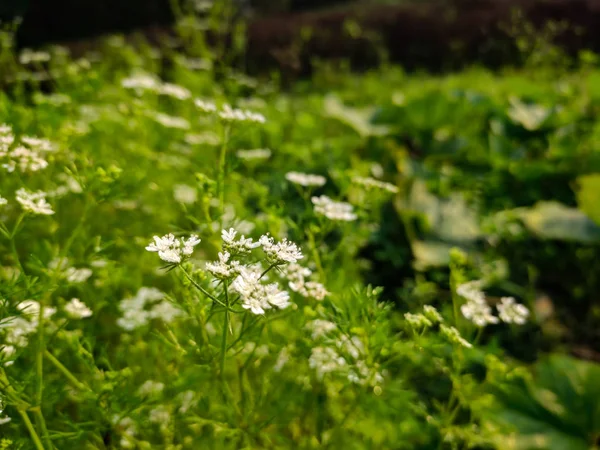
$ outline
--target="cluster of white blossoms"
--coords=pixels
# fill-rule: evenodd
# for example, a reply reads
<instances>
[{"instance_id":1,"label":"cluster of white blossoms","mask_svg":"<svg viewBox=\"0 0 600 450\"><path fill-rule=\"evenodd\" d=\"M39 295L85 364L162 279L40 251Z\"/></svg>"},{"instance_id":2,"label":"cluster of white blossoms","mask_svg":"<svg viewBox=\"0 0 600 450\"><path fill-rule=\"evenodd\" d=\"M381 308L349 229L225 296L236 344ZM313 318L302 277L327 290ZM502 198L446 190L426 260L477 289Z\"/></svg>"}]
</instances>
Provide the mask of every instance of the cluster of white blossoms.
<instances>
[{"instance_id":1,"label":"cluster of white blossoms","mask_svg":"<svg viewBox=\"0 0 600 450\"><path fill-rule=\"evenodd\" d=\"M46 200L47 193L41 191L31 192L24 188L22 188L16 191L16 200L22 207L24 211L41 215L52 215L54 212L50 204Z\"/></svg>"},{"instance_id":2,"label":"cluster of white blossoms","mask_svg":"<svg viewBox=\"0 0 600 450\"><path fill-rule=\"evenodd\" d=\"M307 298L313 298L319 301L323 300L329 293L326 289L323 284L307 279L312 276L312 271L306 267L300 265L296 263L292 263L287 266L284 271L285 278L288 280L288 285L291 290Z\"/></svg>"},{"instance_id":3,"label":"cluster of white blossoms","mask_svg":"<svg viewBox=\"0 0 600 450\"><path fill-rule=\"evenodd\" d=\"M461 306L462 315L479 327L483 327L489 324L497 324L500 320L506 323L513 323L521 325L525 323L529 315L529 311L524 305L516 303L514 297L503 297L497 306L499 318L493 315L492 309L488 304L484 293L481 288L483 283L479 280L475 280L459 285L456 290L457 294L465 299L466 303Z\"/></svg>"},{"instance_id":4,"label":"cluster of white blossoms","mask_svg":"<svg viewBox=\"0 0 600 450\"><path fill-rule=\"evenodd\" d=\"M212 274L215 278L225 280L230 279L239 275L241 266L239 261L231 260L231 255L228 251L218 253L219 261L209 262L205 264L205 269Z\"/></svg>"},{"instance_id":5,"label":"cluster of white blossoms","mask_svg":"<svg viewBox=\"0 0 600 450\"><path fill-rule=\"evenodd\" d=\"M265 123L266 121L265 117L262 114L243 109L239 109L233 108L228 104L224 104L218 112L218 116L225 121L239 121L246 122Z\"/></svg>"},{"instance_id":6,"label":"cluster of white blossoms","mask_svg":"<svg viewBox=\"0 0 600 450\"><path fill-rule=\"evenodd\" d=\"M304 257L299 247L294 243L285 238L279 242L275 242L274 238L266 234L259 239L259 243L262 247L268 262L273 265L278 265L290 263L295 263Z\"/></svg>"},{"instance_id":7,"label":"cluster of white blossoms","mask_svg":"<svg viewBox=\"0 0 600 450\"><path fill-rule=\"evenodd\" d=\"M33 63L37 63L37 64L46 62L50 61L51 57L50 53L46 51L35 51L31 49L26 48L21 51L19 55L19 62L24 65Z\"/></svg>"},{"instance_id":8,"label":"cluster of white blossoms","mask_svg":"<svg viewBox=\"0 0 600 450\"><path fill-rule=\"evenodd\" d=\"M358 177L354 177L352 181L356 184L360 185L368 190L375 189L383 190L392 193L396 193L400 190L394 185L386 182L383 182L374 178L368 177L362 177L356 176Z\"/></svg>"},{"instance_id":9,"label":"cluster of white blossoms","mask_svg":"<svg viewBox=\"0 0 600 450\"><path fill-rule=\"evenodd\" d=\"M467 348L472 348L472 344L470 343L461 336L459 331L455 327L451 326L447 326L442 324L440 327L440 331L443 336L452 344L461 346Z\"/></svg>"},{"instance_id":10,"label":"cluster of white blossoms","mask_svg":"<svg viewBox=\"0 0 600 450\"><path fill-rule=\"evenodd\" d=\"M262 276L260 271L255 269L242 266L238 275L231 284L231 289L239 294L242 301L242 308L249 310L254 314L264 314L266 310L276 307L280 309L283 309L290 305L288 292L280 290L277 283L262 284L261 280Z\"/></svg>"},{"instance_id":11,"label":"cluster of white blossoms","mask_svg":"<svg viewBox=\"0 0 600 450\"><path fill-rule=\"evenodd\" d=\"M56 147L48 140L30 136L22 136L19 141L15 137L10 126L4 124L0 126L0 166L9 172L13 172L18 169L21 173L32 172L36 172L44 169L49 165L44 155L45 153L53 151Z\"/></svg>"},{"instance_id":12,"label":"cluster of white blossoms","mask_svg":"<svg viewBox=\"0 0 600 450\"><path fill-rule=\"evenodd\" d=\"M366 361L364 344L358 336L348 336L342 333L335 323L320 318L307 323L306 327L311 334L311 339L321 344L312 349L309 359L309 367L315 370L318 379L323 379L326 374L335 374L346 377L351 382L357 384L375 386L382 384L384 380L384 374L377 370L377 367L369 367Z\"/></svg>"},{"instance_id":13,"label":"cluster of white blossoms","mask_svg":"<svg viewBox=\"0 0 600 450\"><path fill-rule=\"evenodd\" d=\"M27 300L20 303L17 307L21 314L19 316L9 317L3 320L2 327L4 334L4 340L3 345L0 350L0 356L6 367L13 363L12 357L16 354L18 348L23 348L27 346L29 342L29 335L35 334L38 328L40 311L40 304L33 300ZM56 313L56 309L51 307L46 306L44 309L44 319L48 319Z\"/></svg>"},{"instance_id":14,"label":"cluster of white blossoms","mask_svg":"<svg viewBox=\"0 0 600 450\"><path fill-rule=\"evenodd\" d=\"M73 298L65 305L64 310L67 315L72 319L80 319L90 317L93 313L91 309L86 306L83 302L76 298Z\"/></svg>"},{"instance_id":15,"label":"cluster of white blossoms","mask_svg":"<svg viewBox=\"0 0 600 450\"><path fill-rule=\"evenodd\" d=\"M326 181L326 178L320 175L310 174L293 171L286 173L285 177L289 182L303 186L308 187L314 186L315 187L319 187L325 185Z\"/></svg>"},{"instance_id":16,"label":"cluster of white blossoms","mask_svg":"<svg viewBox=\"0 0 600 450\"><path fill-rule=\"evenodd\" d=\"M315 213L322 215L331 220L338 221L353 221L357 219L357 215L353 211L353 207L350 203L334 201L327 196L323 195L318 197L312 197L311 200L314 206Z\"/></svg>"},{"instance_id":17,"label":"cluster of white blossoms","mask_svg":"<svg viewBox=\"0 0 600 450\"><path fill-rule=\"evenodd\" d=\"M145 91L150 91L156 94L168 96L180 100L186 100L191 98L191 92L186 88L175 84L163 82L156 77L148 74L141 73L126 78L121 81L121 86L127 89L131 89L138 92Z\"/></svg>"},{"instance_id":18,"label":"cluster of white blossoms","mask_svg":"<svg viewBox=\"0 0 600 450\"><path fill-rule=\"evenodd\" d=\"M184 118L170 115L159 112L154 112L149 114L151 118L161 125L167 128L186 130L190 129L191 125L190 125L189 121Z\"/></svg>"},{"instance_id":19,"label":"cluster of white blossoms","mask_svg":"<svg viewBox=\"0 0 600 450\"><path fill-rule=\"evenodd\" d=\"M328 293L322 284L307 279L313 272L298 265L298 261L303 258L302 252L296 243L289 241L286 237L278 242L268 234L261 236L258 241L240 234L233 228L221 231L222 251L218 253L218 260L206 262L204 269L217 280L226 281L230 289L238 295L242 307L254 314L264 314L267 310L275 308L283 309L290 305L290 294L279 287L278 283L267 281L269 270L281 266L288 266L278 273L287 279L291 290L305 297L311 297L322 300ZM179 264L192 254L194 248L201 240L194 235L186 240L182 238L178 240L170 234L163 237L155 236L153 241L145 249L157 253L161 259L173 264ZM251 257L251 252L259 247L263 250L266 269L259 263L246 260Z\"/></svg>"},{"instance_id":20,"label":"cluster of white blossoms","mask_svg":"<svg viewBox=\"0 0 600 450\"><path fill-rule=\"evenodd\" d=\"M515 299L512 297L502 297L500 303L496 305L498 312L499 317L503 322L508 323L514 323L520 325L525 324L530 313L528 309L524 305L516 303Z\"/></svg>"},{"instance_id":21,"label":"cluster of white blossoms","mask_svg":"<svg viewBox=\"0 0 600 450\"><path fill-rule=\"evenodd\" d=\"M1 195L0 197L0 206L4 206L4 205L8 204L8 200L4 198Z\"/></svg>"},{"instance_id":22,"label":"cluster of white blossoms","mask_svg":"<svg viewBox=\"0 0 600 450\"><path fill-rule=\"evenodd\" d=\"M165 294L157 289L153 288L141 287L137 292L135 296L123 299L118 306L123 316L117 320L117 324L122 328L129 331L145 326L153 319L159 319L169 324L183 313L171 303L165 299Z\"/></svg>"},{"instance_id":23,"label":"cluster of white blossoms","mask_svg":"<svg viewBox=\"0 0 600 450\"><path fill-rule=\"evenodd\" d=\"M254 160L260 160L267 159L271 157L272 153L270 149L265 149L259 148L257 149L241 149L236 152L236 156L240 159L247 161Z\"/></svg>"},{"instance_id":24,"label":"cluster of white blossoms","mask_svg":"<svg viewBox=\"0 0 600 450\"><path fill-rule=\"evenodd\" d=\"M199 98L195 98L194 101L195 106L200 110L206 113L216 113L217 111L217 106L213 102L205 100Z\"/></svg>"},{"instance_id":25,"label":"cluster of white blossoms","mask_svg":"<svg viewBox=\"0 0 600 450\"><path fill-rule=\"evenodd\" d=\"M194 247L202 241L195 235L191 235L188 239L181 238L177 239L173 234L168 234L162 237L154 236L152 241L145 249L151 252L157 252L159 257L166 262L174 264L179 264L193 253Z\"/></svg>"},{"instance_id":26,"label":"cluster of white blossoms","mask_svg":"<svg viewBox=\"0 0 600 450\"><path fill-rule=\"evenodd\" d=\"M255 242L250 238L246 238L243 234L236 240L238 233L235 229L231 228L228 230L222 230L221 236L223 241L223 249L234 254L241 254L248 253L261 245L260 242Z\"/></svg>"}]
</instances>

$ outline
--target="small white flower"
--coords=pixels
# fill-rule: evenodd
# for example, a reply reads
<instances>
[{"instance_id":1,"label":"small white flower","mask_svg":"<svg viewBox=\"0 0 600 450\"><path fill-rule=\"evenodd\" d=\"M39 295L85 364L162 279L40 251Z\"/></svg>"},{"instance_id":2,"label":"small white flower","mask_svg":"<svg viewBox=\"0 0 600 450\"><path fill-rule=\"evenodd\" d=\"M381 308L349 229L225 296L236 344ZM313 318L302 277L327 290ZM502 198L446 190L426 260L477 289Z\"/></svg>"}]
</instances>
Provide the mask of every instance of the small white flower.
<instances>
[{"instance_id":1,"label":"small white flower","mask_svg":"<svg viewBox=\"0 0 600 450\"><path fill-rule=\"evenodd\" d=\"M231 284L231 289L239 294L242 300L242 307L249 310L254 314L264 314L267 309L270 309L274 306L281 309L286 308L289 304L289 295L286 291L281 291L276 283L265 285L261 284L261 274L259 270L247 268L242 266L238 275Z\"/></svg>"},{"instance_id":2,"label":"small white flower","mask_svg":"<svg viewBox=\"0 0 600 450\"><path fill-rule=\"evenodd\" d=\"M73 319L80 319L90 317L93 313L91 309L86 306L83 302L76 298L72 298L65 306L64 309L68 316Z\"/></svg>"},{"instance_id":3,"label":"small white flower","mask_svg":"<svg viewBox=\"0 0 600 450\"><path fill-rule=\"evenodd\" d=\"M217 109L216 105L212 102L196 98L194 101L195 106L202 111L208 113L213 113L217 111Z\"/></svg>"},{"instance_id":4,"label":"small white flower","mask_svg":"<svg viewBox=\"0 0 600 450\"><path fill-rule=\"evenodd\" d=\"M318 197L312 197L311 201L314 205L314 209L316 213L324 216L331 220L340 221L353 221L357 219L357 215L353 211L353 206L348 203L334 201L327 196L323 195Z\"/></svg>"},{"instance_id":5,"label":"small white flower","mask_svg":"<svg viewBox=\"0 0 600 450\"><path fill-rule=\"evenodd\" d=\"M346 360L335 351L335 349L328 347L316 347L312 349L309 359L309 366L316 371L318 379L322 379L326 374L342 370L342 369L346 368L347 364Z\"/></svg>"},{"instance_id":6,"label":"small white flower","mask_svg":"<svg viewBox=\"0 0 600 450\"><path fill-rule=\"evenodd\" d=\"M529 315L529 311L524 305L516 303L514 297L502 297L500 302L497 306L499 317L503 322L508 323L514 323L520 325L525 324Z\"/></svg>"},{"instance_id":7,"label":"small white flower","mask_svg":"<svg viewBox=\"0 0 600 450\"><path fill-rule=\"evenodd\" d=\"M181 117L172 116L162 113L154 113L151 117L158 123L162 125L167 128L179 129L186 130L190 128L190 123L185 119Z\"/></svg>"},{"instance_id":8,"label":"small white flower","mask_svg":"<svg viewBox=\"0 0 600 450\"><path fill-rule=\"evenodd\" d=\"M149 244L146 248L147 251L153 252L157 252L160 258L164 261L175 264L181 263L184 258L191 255L195 246L199 244L202 241L195 235L191 235L187 240L183 238L178 239L177 240L173 234L168 234L162 237L154 236L154 241Z\"/></svg>"},{"instance_id":9,"label":"small white flower","mask_svg":"<svg viewBox=\"0 0 600 450\"><path fill-rule=\"evenodd\" d=\"M148 380L143 384L141 385L137 391L137 394L142 397L151 397L159 395L163 390L165 385L163 383L152 380Z\"/></svg>"},{"instance_id":10,"label":"small white flower","mask_svg":"<svg viewBox=\"0 0 600 450\"><path fill-rule=\"evenodd\" d=\"M456 293L470 302L481 303L485 303L485 295L481 288L482 284L481 280L475 280L459 285L456 290Z\"/></svg>"},{"instance_id":11,"label":"small white flower","mask_svg":"<svg viewBox=\"0 0 600 450\"><path fill-rule=\"evenodd\" d=\"M245 150L239 150L235 153L237 157L243 160L250 160L267 159L271 157L272 152L268 149L249 149Z\"/></svg>"},{"instance_id":12,"label":"small white flower","mask_svg":"<svg viewBox=\"0 0 600 450\"><path fill-rule=\"evenodd\" d=\"M46 215L50 215L54 214L50 204L47 203L46 198L47 194L42 191L32 192L22 188L16 192L16 199L21 205L24 210L35 214Z\"/></svg>"},{"instance_id":13,"label":"small white flower","mask_svg":"<svg viewBox=\"0 0 600 450\"><path fill-rule=\"evenodd\" d=\"M3 206L7 204L8 202L8 200L7 199L2 197L1 195L0 198L0 206Z\"/></svg>"},{"instance_id":14,"label":"small white flower","mask_svg":"<svg viewBox=\"0 0 600 450\"><path fill-rule=\"evenodd\" d=\"M205 268L215 277L219 279L228 279L238 275L240 270L240 263L237 261L230 261L230 253L226 251L218 253L219 261L212 262L206 263Z\"/></svg>"},{"instance_id":15,"label":"small white flower","mask_svg":"<svg viewBox=\"0 0 600 450\"><path fill-rule=\"evenodd\" d=\"M275 243L274 238L264 234L259 240L261 246L266 255L268 261L272 264L277 265L287 263L294 263L303 258L302 252L295 243L288 241L285 237L282 241Z\"/></svg>"},{"instance_id":16,"label":"small white flower","mask_svg":"<svg viewBox=\"0 0 600 450\"><path fill-rule=\"evenodd\" d=\"M220 118L226 121L244 121L260 123L265 123L266 121L265 117L261 114L246 110L232 108L229 104L224 104L218 114Z\"/></svg>"},{"instance_id":17,"label":"small white flower","mask_svg":"<svg viewBox=\"0 0 600 450\"><path fill-rule=\"evenodd\" d=\"M322 176L318 175L304 173L298 172L289 172L284 176L287 180L295 184L301 185L306 187L313 186L319 187L324 185L326 182L326 178Z\"/></svg>"},{"instance_id":18,"label":"small white flower","mask_svg":"<svg viewBox=\"0 0 600 450\"><path fill-rule=\"evenodd\" d=\"M493 315L491 308L487 303L483 303L470 301L461 306L461 311L464 317L472 322L479 327L483 327L489 324L494 324L498 323L498 318Z\"/></svg>"},{"instance_id":19,"label":"small white flower","mask_svg":"<svg viewBox=\"0 0 600 450\"><path fill-rule=\"evenodd\" d=\"M181 100L185 100L191 98L191 92L187 89L181 86L175 84L167 83L163 83L158 90L160 94L172 97Z\"/></svg>"},{"instance_id":20,"label":"small white flower","mask_svg":"<svg viewBox=\"0 0 600 450\"><path fill-rule=\"evenodd\" d=\"M389 183L385 182L369 177L354 177L352 181L357 184L369 190L374 189L384 190L391 193L396 193L399 191L397 187Z\"/></svg>"},{"instance_id":21,"label":"small white flower","mask_svg":"<svg viewBox=\"0 0 600 450\"><path fill-rule=\"evenodd\" d=\"M319 338L325 336L330 333L337 330L337 325L333 322L321 319L318 319L311 321L306 324L306 328L310 330L312 339L314 340Z\"/></svg>"},{"instance_id":22,"label":"small white flower","mask_svg":"<svg viewBox=\"0 0 600 450\"><path fill-rule=\"evenodd\" d=\"M188 185L182 184L176 184L173 189L173 193L175 200L181 203L186 204L192 204L197 201L198 195L196 188Z\"/></svg>"},{"instance_id":23,"label":"small white flower","mask_svg":"<svg viewBox=\"0 0 600 450\"><path fill-rule=\"evenodd\" d=\"M145 74L139 74L134 76L123 79L121 82L122 87L127 89L142 90L146 90L157 91L161 84L159 80L153 76Z\"/></svg>"},{"instance_id":24,"label":"small white flower","mask_svg":"<svg viewBox=\"0 0 600 450\"><path fill-rule=\"evenodd\" d=\"M221 234L223 242L223 249L230 252L231 254L242 253L247 253L261 245L260 242L255 242L250 238L246 238L243 234L236 242L237 231L231 227L229 230L222 230Z\"/></svg>"},{"instance_id":25,"label":"small white flower","mask_svg":"<svg viewBox=\"0 0 600 450\"><path fill-rule=\"evenodd\" d=\"M93 272L90 268L80 268L78 269L74 267L70 267L65 271L64 275L67 280L71 283L83 283L92 276Z\"/></svg>"}]
</instances>

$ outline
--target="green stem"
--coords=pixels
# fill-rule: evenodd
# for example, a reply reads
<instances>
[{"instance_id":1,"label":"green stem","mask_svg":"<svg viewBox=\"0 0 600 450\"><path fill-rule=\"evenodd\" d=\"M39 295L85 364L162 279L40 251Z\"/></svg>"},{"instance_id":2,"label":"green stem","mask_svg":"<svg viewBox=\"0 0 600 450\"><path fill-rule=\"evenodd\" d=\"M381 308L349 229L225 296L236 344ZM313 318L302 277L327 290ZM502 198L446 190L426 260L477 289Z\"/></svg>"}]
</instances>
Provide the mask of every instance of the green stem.
<instances>
[{"instance_id":1,"label":"green stem","mask_svg":"<svg viewBox=\"0 0 600 450\"><path fill-rule=\"evenodd\" d=\"M213 301L228 309L229 309L229 306L225 304L209 293L200 285L194 280L193 279L182 266L179 266L179 267L189 281L199 290L206 296Z\"/></svg>"},{"instance_id":2,"label":"green stem","mask_svg":"<svg viewBox=\"0 0 600 450\"><path fill-rule=\"evenodd\" d=\"M224 188L226 169L226 161L227 149L229 137L229 125L224 123L223 128L222 144L221 146L219 156L219 165L217 181L217 193L219 201L219 210L221 225L221 229L223 225L222 220L224 212L224 202L225 198L224 193Z\"/></svg>"},{"instance_id":3,"label":"green stem","mask_svg":"<svg viewBox=\"0 0 600 450\"><path fill-rule=\"evenodd\" d=\"M24 410L18 409L18 412L22 418L25 424L34 443L37 450L45 450L45 449L27 414Z\"/></svg>"},{"instance_id":4,"label":"green stem","mask_svg":"<svg viewBox=\"0 0 600 450\"><path fill-rule=\"evenodd\" d=\"M90 391L90 389L78 380L58 359L47 350L45 350L44 355L71 383L73 386L82 391Z\"/></svg>"},{"instance_id":5,"label":"green stem","mask_svg":"<svg viewBox=\"0 0 600 450\"><path fill-rule=\"evenodd\" d=\"M221 345L220 366L220 374L222 379L224 380L225 357L227 350L227 336L229 325L229 311L225 311L224 318L222 337ZM228 286L227 281L224 285L225 295L225 300L227 307L229 307Z\"/></svg>"},{"instance_id":6,"label":"green stem","mask_svg":"<svg viewBox=\"0 0 600 450\"><path fill-rule=\"evenodd\" d=\"M313 257L315 263L321 279L321 281L325 282L325 276L321 261L320 256L317 249L315 240L314 235L309 229L306 233L309 240L310 245Z\"/></svg>"}]
</instances>

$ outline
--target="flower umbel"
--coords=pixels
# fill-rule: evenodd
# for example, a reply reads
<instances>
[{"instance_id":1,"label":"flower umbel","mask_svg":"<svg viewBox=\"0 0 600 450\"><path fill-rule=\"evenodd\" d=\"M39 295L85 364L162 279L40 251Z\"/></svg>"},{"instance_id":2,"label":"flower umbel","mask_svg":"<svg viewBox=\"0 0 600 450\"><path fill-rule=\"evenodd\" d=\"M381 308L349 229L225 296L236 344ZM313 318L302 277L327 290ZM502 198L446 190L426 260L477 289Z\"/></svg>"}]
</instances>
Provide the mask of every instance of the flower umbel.
<instances>
[{"instance_id":1,"label":"flower umbel","mask_svg":"<svg viewBox=\"0 0 600 450\"><path fill-rule=\"evenodd\" d=\"M191 255L195 246L199 244L202 241L194 234L187 239L181 238L177 239L173 234L168 234L162 237L154 236L153 241L146 248L147 251L153 252L157 252L159 257L164 261L174 264L178 264Z\"/></svg>"}]
</instances>

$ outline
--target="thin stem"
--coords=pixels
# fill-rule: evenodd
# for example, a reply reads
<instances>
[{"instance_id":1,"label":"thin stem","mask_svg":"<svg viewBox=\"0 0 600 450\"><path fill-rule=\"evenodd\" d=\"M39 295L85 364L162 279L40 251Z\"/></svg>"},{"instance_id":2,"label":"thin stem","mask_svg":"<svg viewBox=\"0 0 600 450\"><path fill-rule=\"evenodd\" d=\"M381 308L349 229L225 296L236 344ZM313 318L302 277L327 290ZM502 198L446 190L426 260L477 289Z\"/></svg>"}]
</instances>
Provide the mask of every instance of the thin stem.
<instances>
[{"instance_id":1,"label":"thin stem","mask_svg":"<svg viewBox=\"0 0 600 450\"><path fill-rule=\"evenodd\" d=\"M311 230L307 230L307 235L310 244L313 257L315 263L321 279L324 283L325 277L324 271L323 269L320 256L317 249L315 240L314 235Z\"/></svg>"},{"instance_id":2,"label":"thin stem","mask_svg":"<svg viewBox=\"0 0 600 450\"><path fill-rule=\"evenodd\" d=\"M227 336L229 325L229 312L225 310L224 319L222 337L221 345L220 366L220 373L223 380L224 380L224 375L225 359L227 348ZM224 285L225 297L225 301L228 309L229 305L228 288L228 284L226 281Z\"/></svg>"},{"instance_id":3,"label":"thin stem","mask_svg":"<svg viewBox=\"0 0 600 450\"><path fill-rule=\"evenodd\" d=\"M229 137L229 125L224 123L223 128L222 144L221 146L219 156L219 165L217 181L217 191L219 202L219 210L221 225L222 229L222 219L224 211L224 202L225 198L224 193L224 188L226 169L226 161L227 149Z\"/></svg>"},{"instance_id":4,"label":"thin stem","mask_svg":"<svg viewBox=\"0 0 600 450\"><path fill-rule=\"evenodd\" d=\"M225 304L209 293L200 285L194 280L193 279L182 266L179 266L179 267L189 281L199 290L210 299L215 302L228 309L229 309L229 306Z\"/></svg>"},{"instance_id":5,"label":"thin stem","mask_svg":"<svg viewBox=\"0 0 600 450\"><path fill-rule=\"evenodd\" d=\"M37 450L45 450L45 449L27 414L24 410L18 409L18 412L22 418L25 424L34 443Z\"/></svg>"},{"instance_id":6,"label":"thin stem","mask_svg":"<svg viewBox=\"0 0 600 450\"><path fill-rule=\"evenodd\" d=\"M73 385L73 386L82 391L90 391L90 389L78 380L58 359L47 350L45 350L44 355Z\"/></svg>"}]
</instances>

